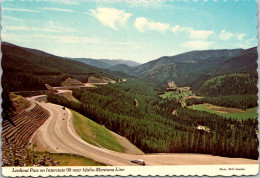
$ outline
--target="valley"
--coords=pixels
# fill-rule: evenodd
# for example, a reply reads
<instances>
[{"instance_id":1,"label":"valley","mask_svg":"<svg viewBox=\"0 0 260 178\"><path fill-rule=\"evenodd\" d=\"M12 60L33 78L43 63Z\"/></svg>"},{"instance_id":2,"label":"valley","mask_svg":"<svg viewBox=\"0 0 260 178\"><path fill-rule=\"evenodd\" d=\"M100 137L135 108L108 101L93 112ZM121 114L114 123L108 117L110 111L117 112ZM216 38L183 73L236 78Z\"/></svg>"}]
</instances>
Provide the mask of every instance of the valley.
<instances>
[{"instance_id":1,"label":"valley","mask_svg":"<svg viewBox=\"0 0 260 178\"><path fill-rule=\"evenodd\" d=\"M256 71L256 66L257 55L256 48L248 49L193 51L170 57L163 57L145 64L130 66L118 63L105 69L88 65L80 60L74 60L51 55L37 50L24 48L8 43L2 43L3 55L2 61L3 73L2 83L3 89L3 111L2 116L6 127L2 134L2 140L6 139L6 144L17 144L22 143L22 148L29 143L37 144L36 151L52 153L80 155L105 165L137 165L129 161L135 159L144 159L147 165L168 165L231 164L257 164L258 154L258 139L257 86L258 77ZM25 112L26 108L30 108L28 101L38 108L30 121L33 129L27 134L23 126L19 126L20 120L15 119L21 112ZM37 127L32 124L40 122ZM18 135L17 139L13 139L14 135ZM43 111L38 116L38 110ZM13 122L19 124L11 126ZM20 142L19 138L26 138ZM6 138L3 133L8 133ZM37 122L32 119L38 118Z\"/></svg>"},{"instance_id":2,"label":"valley","mask_svg":"<svg viewBox=\"0 0 260 178\"><path fill-rule=\"evenodd\" d=\"M116 166L121 165L128 165L132 166L136 165L132 163L128 160L135 159L142 159L146 161L146 165L198 165L205 164L209 165L214 164L254 164L257 162L252 160L247 159L218 157L209 155L187 154L145 154L145 155L140 152L130 154L122 153L111 151L102 147L93 146L82 140L80 138L76 133L71 123L73 118L69 110L62 110L61 106L45 103L39 103L45 108L49 110L51 114L51 120L47 120L49 121L35 133L37 134L32 138L33 142L40 144L44 147L45 146L44 150L56 153L70 153L79 154L105 164L108 165L112 165ZM64 111L66 113L64 122L62 119ZM193 157L194 161L189 160Z\"/></svg>"}]
</instances>

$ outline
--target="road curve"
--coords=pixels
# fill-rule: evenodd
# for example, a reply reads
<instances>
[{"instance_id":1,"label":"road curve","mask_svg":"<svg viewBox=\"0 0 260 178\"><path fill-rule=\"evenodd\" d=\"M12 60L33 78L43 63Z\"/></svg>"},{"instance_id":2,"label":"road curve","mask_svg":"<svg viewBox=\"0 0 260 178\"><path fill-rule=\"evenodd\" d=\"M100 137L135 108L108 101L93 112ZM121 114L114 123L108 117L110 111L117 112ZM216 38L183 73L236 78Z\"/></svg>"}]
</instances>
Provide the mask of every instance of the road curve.
<instances>
[{"instance_id":1,"label":"road curve","mask_svg":"<svg viewBox=\"0 0 260 178\"><path fill-rule=\"evenodd\" d=\"M86 142L79 137L75 131L72 123L73 119L72 113L67 109L63 110L61 106L49 103L34 101L40 96L36 96L27 99L37 103L50 112L50 116L48 120L35 132L30 141L34 143L41 146L44 150L54 153L71 153L81 155L92 159L98 161L107 165L118 166L136 166L136 164L130 162L130 160L137 159L142 159L146 161L146 165L209 165L232 164L258 164L258 160L254 160L239 158L231 158L208 155L200 154L169 153L150 154L140 155L135 155L120 153L102 148L96 147Z\"/></svg>"}]
</instances>

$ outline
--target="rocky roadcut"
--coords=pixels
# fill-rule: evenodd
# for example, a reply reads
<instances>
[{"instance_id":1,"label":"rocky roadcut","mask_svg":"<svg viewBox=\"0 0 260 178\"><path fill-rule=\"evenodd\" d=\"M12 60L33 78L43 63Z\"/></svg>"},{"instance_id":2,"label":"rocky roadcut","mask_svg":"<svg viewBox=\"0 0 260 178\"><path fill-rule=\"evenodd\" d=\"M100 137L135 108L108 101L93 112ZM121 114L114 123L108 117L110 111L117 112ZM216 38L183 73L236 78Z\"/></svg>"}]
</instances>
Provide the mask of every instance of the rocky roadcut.
<instances>
[{"instance_id":1,"label":"rocky roadcut","mask_svg":"<svg viewBox=\"0 0 260 178\"><path fill-rule=\"evenodd\" d=\"M59 162L55 161L54 161L47 155L38 155L38 154L34 152L33 148L29 145L23 148L17 147L13 145L9 145L9 147L2 150L2 166L47 166L59 166ZM13 169L14 171L17 170L16 172L20 170L21 171L23 170L19 169Z\"/></svg>"}]
</instances>

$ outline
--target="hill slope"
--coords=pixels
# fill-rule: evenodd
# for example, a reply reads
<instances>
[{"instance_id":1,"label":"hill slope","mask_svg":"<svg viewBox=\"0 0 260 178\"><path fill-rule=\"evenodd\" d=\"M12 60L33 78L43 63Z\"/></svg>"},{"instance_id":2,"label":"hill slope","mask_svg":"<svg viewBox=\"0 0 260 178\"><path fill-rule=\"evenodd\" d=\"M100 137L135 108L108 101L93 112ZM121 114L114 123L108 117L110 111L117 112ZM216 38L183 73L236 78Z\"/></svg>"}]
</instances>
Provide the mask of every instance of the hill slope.
<instances>
[{"instance_id":1,"label":"hill slope","mask_svg":"<svg viewBox=\"0 0 260 178\"><path fill-rule=\"evenodd\" d=\"M208 96L217 96L234 95L238 95L257 94L258 91L257 86L257 75L238 73L234 73L236 74L223 75L215 77L212 78L206 81L199 87L197 91L199 95Z\"/></svg>"},{"instance_id":2,"label":"hill slope","mask_svg":"<svg viewBox=\"0 0 260 178\"><path fill-rule=\"evenodd\" d=\"M153 61L151 61L138 67L133 73L137 75L156 82L162 84L172 80L176 81L177 85L193 85L206 80L213 76L222 74L238 72L254 72L256 69L257 52L256 48L252 48L247 50L240 49L226 50L213 50L193 51L181 54L175 56L163 57Z\"/></svg>"},{"instance_id":3,"label":"hill slope","mask_svg":"<svg viewBox=\"0 0 260 178\"><path fill-rule=\"evenodd\" d=\"M119 71L129 74L127 73L132 73L136 68L137 67L132 67L125 64L119 64L114 66L113 66L109 68L108 69L112 71Z\"/></svg>"},{"instance_id":4,"label":"hill slope","mask_svg":"<svg viewBox=\"0 0 260 178\"><path fill-rule=\"evenodd\" d=\"M92 59L88 58L68 58L68 59L81 62L89 65L94 67L106 69L112 66L112 65L109 64L101 61L101 60Z\"/></svg>"},{"instance_id":5,"label":"hill slope","mask_svg":"<svg viewBox=\"0 0 260 178\"><path fill-rule=\"evenodd\" d=\"M3 72L2 83L3 89L6 91L14 91L35 90L39 90L46 89L45 83L49 84L52 86L60 86L63 81L68 77L73 78L82 82L86 82L89 76L102 77L107 77L113 79L117 79L120 73L111 72L110 70L99 69L80 62L69 60L59 57L37 50L20 47L9 43L3 42L2 45L2 54L3 52L2 63Z\"/></svg>"},{"instance_id":6,"label":"hill slope","mask_svg":"<svg viewBox=\"0 0 260 178\"><path fill-rule=\"evenodd\" d=\"M128 60L116 59L112 60L108 59L102 59L99 61L101 61L112 66L114 66L120 64L124 64L130 66L138 66L141 64L139 63L134 61Z\"/></svg>"}]
</instances>

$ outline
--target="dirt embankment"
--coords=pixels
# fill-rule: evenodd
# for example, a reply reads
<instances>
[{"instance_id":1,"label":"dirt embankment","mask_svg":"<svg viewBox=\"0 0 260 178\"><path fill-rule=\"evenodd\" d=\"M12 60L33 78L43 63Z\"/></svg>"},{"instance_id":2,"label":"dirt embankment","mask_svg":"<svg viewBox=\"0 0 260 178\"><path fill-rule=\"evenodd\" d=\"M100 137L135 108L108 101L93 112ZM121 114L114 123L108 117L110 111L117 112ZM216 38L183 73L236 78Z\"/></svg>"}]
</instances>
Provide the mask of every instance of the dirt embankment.
<instances>
[{"instance_id":1,"label":"dirt embankment","mask_svg":"<svg viewBox=\"0 0 260 178\"><path fill-rule=\"evenodd\" d=\"M123 146L125 149L125 153L130 154L138 155L143 154L144 154L141 150L131 143L128 139L117 134L111 131L109 132L115 137L119 144Z\"/></svg>"}]
</instances>

